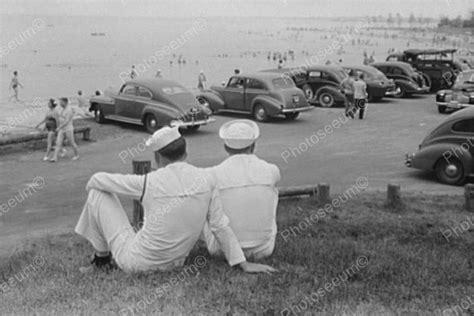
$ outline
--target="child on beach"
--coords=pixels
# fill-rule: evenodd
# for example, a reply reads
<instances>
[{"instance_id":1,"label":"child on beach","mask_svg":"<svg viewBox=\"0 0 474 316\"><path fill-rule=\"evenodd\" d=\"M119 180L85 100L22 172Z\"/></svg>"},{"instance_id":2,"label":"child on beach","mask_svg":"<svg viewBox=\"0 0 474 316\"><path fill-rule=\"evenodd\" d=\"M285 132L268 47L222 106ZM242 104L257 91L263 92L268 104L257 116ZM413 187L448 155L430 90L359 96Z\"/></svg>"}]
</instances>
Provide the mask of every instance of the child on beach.
<instances>
[{"instance_id":1,"label":"child on beach","mask_svg":"<svg viewBox=\"0 0 474 316\"><path fill-rule=\"evenodd\" d=\"M34 128L38 129L43 123L45 125L45 129L48 133L47 140L47 146L46 153L43 159L45 161L49 160L49 155L52 150L53 145L59 120L59 115L56 109L57 104L53 99L49 99L48 106L49 110L46 114L44 119Z\"/></svg>"}]
</instances>

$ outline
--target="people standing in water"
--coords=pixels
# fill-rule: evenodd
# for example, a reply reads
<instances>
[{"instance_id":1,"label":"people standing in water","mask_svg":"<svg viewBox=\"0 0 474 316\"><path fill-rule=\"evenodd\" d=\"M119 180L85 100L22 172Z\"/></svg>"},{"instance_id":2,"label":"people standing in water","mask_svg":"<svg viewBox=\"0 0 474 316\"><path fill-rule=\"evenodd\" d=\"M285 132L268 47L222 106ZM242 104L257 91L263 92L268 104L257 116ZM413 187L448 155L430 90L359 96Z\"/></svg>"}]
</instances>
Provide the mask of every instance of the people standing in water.
<instances>
[{"instance_id":1,"label":"people standing in water","mask_svg":"<svg viewBox=\"0 0 474 316\"><path fill-rule=\"evenodd\" d=\"M14 98L16 102L22 102L19 98L18 93L18 89L19 87L24 88L22 84L19 82L18 73L19 72L15 71L13 73L13 77L11 80L11 81L9 89L13 89L14 90L14 94L9 98L9 102L12 98Z\"/></svg>"},{"instance_id":2,"label":"people standing in water","mask_svg":"<svg viewBox=\"0 0 474 316\"><path fill-rule=\"evenodd\" d=\"M159 79L164 78L162 77L162 73L161 69L158 69L156 74L155 77Z\"/></svg>"},{"instance_id":3,"label":"people standing in water","mask_svg":"<svg viewBox=\"0 0 474 316\"><path fill-rule=\"evenodd\" d=\"M132 67L130 74L130 78L133 79L135 79L138 75L138 74L135 69L135 67L133 64Z\"/></svg>"},{"instance_id":4,"label":"people standing in water","mask_svg":"<svg viewBox=\"0 0 474 316\"><path fill-rule=\"evenodd\" d=\"M62 148L64 140L66 137L72 147L74 152L74 156L71 160L75 160L79 159L78 149L74 137L74 131L73 122L74 112L72 108L68 104L68 98L60 98L60 105L62 109L59 112L59 125L56 130L58 133L54 155L52 159L49 160L52 162L57 162L58 155Z\"/></svg>"},{"instance_id":5,"label":"people standing in water","mask_svg":"<svg viewBox=\"0 0 474 316\"><path fill-rule=\"evenodd\" d=\"M197 86L200 91L204 91L204 90L206 87L206 82L207 80L203 70L201 70L199 75L198 78L198 84Z\"/></svg>"},{"instance_id":6,"label":"people standing in water","mask_svg":"<svg viewBox=\"0 0 474 316\"><path fill-rule=\"evenodd\" d=\"M45 118L34 128L38 129L43 123L45 126L44 128L47 132L47 146L46 153L43 159L45 161L49 160L49 155L52 150L59 120L59 115L56 109L57 104L54 99L50 99L48 103L48 111L45 116Z\"/></svg>"}]
</instances>

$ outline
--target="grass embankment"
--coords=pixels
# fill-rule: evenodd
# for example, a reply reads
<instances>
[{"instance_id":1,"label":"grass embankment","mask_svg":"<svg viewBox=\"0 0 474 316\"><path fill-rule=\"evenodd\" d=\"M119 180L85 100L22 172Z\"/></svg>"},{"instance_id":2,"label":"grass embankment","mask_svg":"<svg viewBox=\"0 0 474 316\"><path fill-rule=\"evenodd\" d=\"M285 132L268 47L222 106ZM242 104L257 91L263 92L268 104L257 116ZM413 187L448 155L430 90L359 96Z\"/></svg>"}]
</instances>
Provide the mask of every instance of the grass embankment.
<instances>
[{"instance_id":1,"label":"grass embankment","mask_svg":"<svg viewBox=\"0 0 474 316\"><path fill-rule=\"evenodd\" d=\"M230 269L222 259L210 258L202 245L196 247L189 258L187 268L173 272L127 275L120 271L82 275L77 270L89 260L92 249L86 242L71 233L33 241L19 247L13 256L0 260L0 294L1 298L0 313L79 314L119 314L123 315L144 314L263 314L267 315L295 313L326 314L392 315L405 311L417 311L427 315L440 314L451 315L447 307L470 314L474 309L474 272L474 226L474 214L463 211L461 197L410 196L405 198L407 206L398 210L390 210L384 206L384 193L362 194L322 217L310 217L320 206L310 199L284 200L280 202L278 217L279 233L275 252L272 257L262 261L278 268L280 272L273 275L247 275L236 269ZM449 227L458 229L446 238Z\"/></svg>"}]
</instances>

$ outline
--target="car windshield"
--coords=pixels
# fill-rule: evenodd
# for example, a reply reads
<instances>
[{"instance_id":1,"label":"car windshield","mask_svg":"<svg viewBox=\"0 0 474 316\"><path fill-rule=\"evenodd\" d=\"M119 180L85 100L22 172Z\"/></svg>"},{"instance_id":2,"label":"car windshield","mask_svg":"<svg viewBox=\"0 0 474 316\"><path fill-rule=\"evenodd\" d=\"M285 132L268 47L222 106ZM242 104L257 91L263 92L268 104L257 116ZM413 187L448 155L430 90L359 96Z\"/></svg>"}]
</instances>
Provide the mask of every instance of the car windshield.
<instances>
[{"instance_id":1,"label":"car windshield","mask_svg":"<svg viewBox=\"0 0 474 316\"><path fill-rule=\"evenodd\" d=\"M196 103L193 95L183 87L179 86L169 86L161 88L161 90L167 99L169 99L174 103L184 110L188 110L195 106Z\"/></svg>"},{"instance_id":2,"label":"car windshield","mask_svg":"<svg viewBox=\"0 0 474 316\"><path fill-rule=\"evenodd\" d=\"M293 81L288 77L286 78L280 78L274 79L273 78L272 83L275 89L286 89L295 87L295 85Z\"/></svg>"}]
</instances>

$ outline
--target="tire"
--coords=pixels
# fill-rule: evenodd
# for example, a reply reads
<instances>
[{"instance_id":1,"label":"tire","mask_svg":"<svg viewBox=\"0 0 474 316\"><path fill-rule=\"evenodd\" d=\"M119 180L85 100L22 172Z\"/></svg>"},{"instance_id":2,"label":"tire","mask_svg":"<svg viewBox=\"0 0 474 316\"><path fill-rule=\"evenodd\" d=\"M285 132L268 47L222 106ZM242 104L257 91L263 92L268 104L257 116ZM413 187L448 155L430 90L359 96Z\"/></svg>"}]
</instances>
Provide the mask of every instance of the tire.
<instances>
[{"instance_id":1,"label":"tire","mask_svg":"<svg viewBox=\"0 0 474 316\"><path fill-rule=\"evenodd\" d=\"M286 119L289 120L294 120L299 116L299 112L296 112L292 113L286 113L284 114Z\"/></svg>"},{"instance_id":2,"label":"tire","mask_svg":"<svg viewBox=\"0 0 474 316\"><path fill-rule=\"evenodd\" d=\"M448 161L444 158L441 158L437 163L435 168L437 177L440 182L451 185L458 185L462 184L465 180L466 176L464 172L464 168L460 160L455 158Z\"/></svg>"},{"instance_id":3,"label":"tire","mask_svg":"<svg viewBox=\"0 0 474 316\"><path fill-rule=\"evenodd\" d=\"M209 101L205 98L203 97L198 97L197 99L199 103L200 104L205 107L209 109L212 112L210 113L215 113L215 110L211 108Z\"/></svg>"},{"instance_id":4,"label":"tire","mask_svg":"<svg viewBox=\"0 0 474 316\"><path fill-rule=\"evenodd\" d=\"M194 132L198 130L201 126L202 125L196 125L192 126L187 126L186 129L191 132Z\"/></svg>"},{"instance_id":5,"label":"tire","mask_svg":"<svg viewBox=\"0 0 474 316\"><path fill-rule=\"evenodd\" d=\"M304 93L307 100L309 101L313 100L314 96L313 90L311 88L308 84L306 84L300 89L302 89Z\"/></svg>"},{"instance_id":6,"label":"tire","mask_svg":"<svg viewBox=\"0 0 474 316\"><path fill-rule=\"evenodd\" d=\"M446 113L446 106L438 106L438 112L442 114Z\"/></svg>"},{"instance_id":7,"label":"tire","mask_svg":"<svg viewBox=\"0 0 474 316\"><path fill-rule=\"evenodd\" d=\"M402 98L406 96L405 90L401 87L398 85L396 85L396 89L397 87L400 91L399 93L392 95L397 98Z\"/></svg>"},{"instance_id":8,"label":"tire","mask_svg":"<svg viewBox=\"0 0 474 316\"><path fill-rule=\"evenodd\" d=\"M152 134L157 130L159 129L158 122L154 114L147 114L144 119L145 127L146 130L151 134Z\"/></svg>"},{"instance_id":9,"label":"tire","mask_svg":"<svg viewBox=\"0 0 474 316\"><path fill-rule=\"evenodd\" d=\"M97 104L94 113L94 118L96 122L100 124L104 124L106 121L106 120L102 111L101 107L98 105Z\"/></svg>"},{"instance_id":10,"label":"tire","mask_svg":"<svg viewBox=\"0 0 474 316\"><path fill-rule=\"evenodd\" d=\"M256 121L260 122L264 122L268 121L269 117L264 107L260 104L256 104L253 111L253 116Z\"/></svg>"},{"instance_id":11,"label":"tire","mask_svg":"<svg viewBox=\"0 0 474 316\"><path fill-rule=\"evenodd\" d=\"M319 104L323 107L327 107L328 108L334 106L335 102L334 96L329 92L325 91L324 91L320 93L318 97Z\"/></svg>"}]
</instances>

